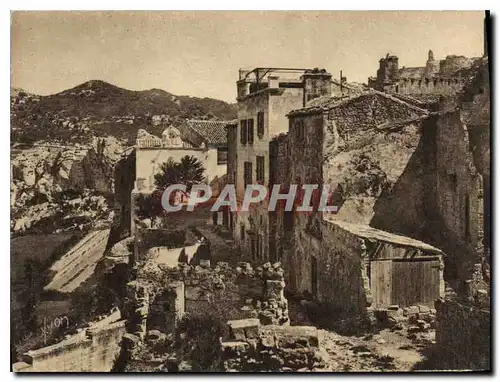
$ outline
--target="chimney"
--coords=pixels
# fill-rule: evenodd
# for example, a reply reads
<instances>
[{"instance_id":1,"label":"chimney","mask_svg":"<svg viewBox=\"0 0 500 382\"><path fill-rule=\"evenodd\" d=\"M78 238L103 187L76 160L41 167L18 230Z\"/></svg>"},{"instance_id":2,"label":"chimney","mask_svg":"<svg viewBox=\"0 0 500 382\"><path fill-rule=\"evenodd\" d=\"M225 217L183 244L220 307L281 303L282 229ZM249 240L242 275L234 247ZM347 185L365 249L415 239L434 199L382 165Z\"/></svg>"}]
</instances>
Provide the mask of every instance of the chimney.
<instances>
[{"instance_id":1,"label":"chimney","mask_svg":"<svg viewBox=\"0 0 500 382\"><path fill-rule=\"evenodd\" d=\"M333 76L324 69L316 68L312 70L306 70L302 76L303 96L303 106L306 106L307 102L318 97L327 95L330 96L332 91L331 86L331 77Z\"/></svg>"},{"instance_id":2,"label":"chimney","mask_svg":"<svg viewBox=\"0 0 500 382\"><path fill-rule=\"evenodd\" d=\"M268 76L268 88L279 88L279 77L277 76Z\"/></svg>"}]
</instances>

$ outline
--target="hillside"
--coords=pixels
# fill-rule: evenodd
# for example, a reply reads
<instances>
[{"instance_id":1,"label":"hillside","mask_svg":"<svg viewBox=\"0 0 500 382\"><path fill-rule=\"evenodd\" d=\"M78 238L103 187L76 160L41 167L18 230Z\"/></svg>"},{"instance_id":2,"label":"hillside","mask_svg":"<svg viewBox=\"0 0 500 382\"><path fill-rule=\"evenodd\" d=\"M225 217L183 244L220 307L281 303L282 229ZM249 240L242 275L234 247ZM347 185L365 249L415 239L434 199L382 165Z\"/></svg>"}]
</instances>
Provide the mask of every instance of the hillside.
<instances>
[{"instance_id":1,"label":"hillside","mask_svg":"<svg viewBox=\"0 0 500 382\"><path fill-rule=\"evenodd\" d=\"M11 89L11 144L20 143L30 144L41 141L48 141L88 143L93 136L113 136L126 144L134 140L138 129L142 128L156 134L161 133L165 124L177 124L188 118L211 119L233 119L236 115L235 106L216 99L184 96L177 96L160 89L154 89L142 91L132 91L98 80L93 80L53 95L41 96L28 93L20 89Z\"/></svg>"}]
</instances>

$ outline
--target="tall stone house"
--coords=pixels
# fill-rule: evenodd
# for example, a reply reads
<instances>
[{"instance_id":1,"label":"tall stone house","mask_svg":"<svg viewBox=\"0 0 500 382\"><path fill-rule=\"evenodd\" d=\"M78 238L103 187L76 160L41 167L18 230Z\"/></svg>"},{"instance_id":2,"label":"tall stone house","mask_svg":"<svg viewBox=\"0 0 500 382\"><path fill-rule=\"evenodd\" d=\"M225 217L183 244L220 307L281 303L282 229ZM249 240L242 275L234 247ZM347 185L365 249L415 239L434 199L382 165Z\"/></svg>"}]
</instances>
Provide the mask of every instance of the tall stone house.
<instances>
[{"instance_id":1,"label":"tall stone house","mask_svg":"<svg viewBox=\"0 0 500 382\"><path fill-rule=\"evenodd\" d=\"M240 204L244 197L246 186L250 184L260 184L268 186L270 182L269 162L270 140L289 129L287 115L291 110L303 107L309 101L321 96L330 96L332 89L331 75L326 70L286 68L256 68L252 70L240 70L237 85L237 113L238 125L228 131L228 182L235 185L237 199ZM247 212L239 211L230 215L229 221L233 236L243 255L251 259L269 259L269 221L266 200Z\"/></svg>"}]
</instances>

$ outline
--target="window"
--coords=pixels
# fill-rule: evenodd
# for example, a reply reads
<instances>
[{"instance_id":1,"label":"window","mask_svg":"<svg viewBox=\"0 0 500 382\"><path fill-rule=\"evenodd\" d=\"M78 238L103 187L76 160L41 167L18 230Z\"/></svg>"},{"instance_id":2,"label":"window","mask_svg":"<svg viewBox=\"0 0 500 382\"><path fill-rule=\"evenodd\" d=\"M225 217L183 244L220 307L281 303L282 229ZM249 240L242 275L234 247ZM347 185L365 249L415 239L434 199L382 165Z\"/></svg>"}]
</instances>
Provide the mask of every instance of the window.
<instances>
[{"instance_id":1,"label":"window","mask_svg":"<svg viewBox=\"0 0 500 382\"><path fill-rule=\"evenodd\" d=\"M247 185L252 184L252 162L244 162L244 186L246 191Z\"/></svg>"},{"instance_id":2,"label":"window","mask_svg":"<svg viewBox=\"0 0 500 382\"><path fill-rule=\"evenodd\" d=\"M254 120L252 119L248 119L247 122L248 139L248 143L251 144L253 144L254 140Z\"/></svg>"},{"instance_id":3,"label":"window","mask_svg":"<svg viewBox=\"0 0 500 382\"><path fill-rule=\"evenodd\" d=\"M241 120L240 123L241 129L240 134L240 138L241 144L246 144L247 142L247 120Z\"/></svg>"},{"instance_id":4,"label":"window","mask_svg":"<svg viewBox=\"0 0 500 382\"><path fill-rule=\"evenodd\" d=\"M240 227L240 239L241 241L245 241L245 227L246 226L242 225Z\"/></svg>"},{"instance_id":5,"label":"window","mask_svg":"<svg viewBox=\"0 0 500 382\"><path fill-rule=\"evenodd\" d=\"M260 111L262 112L258 112L257 117L257 135L260 137L258 138L262 138L264 134L264 112Z\"/></svg>"},{"instance_id":6,"label":"window","mask_svg":"<svg viewBox=\"0 0 500 382\"><path fill-rule=\"evenodd\" d=\"M295 127L297 139L299 140L303 140L305 137L305 132L304 121L302 120L297 120L295 123Z\"/></svg>"},{"instance_id":7,"label":"window","mask_svg":"<svg viewBox=\"0 0 500 382\"><path fill-rule=\"evenodd\" d=\"M221 165L226 164L227 164L228 149L224 147L225 148L218 148L217 151L217 164Z\"/></svg>"},{"instance_id":8,"label":"window","mask_svg":"<svg viewBox=\"0 0 500 382\"><path fill-rule=\"evenodd\" d=\"M256 179L257 183L262 184L264 184L265 178L264 168L265 164L265 157L263 156L257 156L256 159Z\"/></svg>"}]
</instances>

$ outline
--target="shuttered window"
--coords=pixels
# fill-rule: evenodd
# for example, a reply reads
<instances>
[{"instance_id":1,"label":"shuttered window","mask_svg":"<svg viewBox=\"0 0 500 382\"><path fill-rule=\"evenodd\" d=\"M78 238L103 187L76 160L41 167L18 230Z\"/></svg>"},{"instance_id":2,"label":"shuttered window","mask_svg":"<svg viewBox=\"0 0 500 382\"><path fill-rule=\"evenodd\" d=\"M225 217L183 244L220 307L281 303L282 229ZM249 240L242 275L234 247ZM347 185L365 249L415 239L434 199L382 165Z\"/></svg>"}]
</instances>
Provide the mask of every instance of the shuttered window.
<instances>
[{"instance_id":1,"label":"shuttered window","mask_svg":"<svg viewBox=\"0 0 500 382\"><path fill-rule=\"evenodd\" d=\"M258 112L257 117L257 134L261 139L264 134L264 112L260 111L262 112Z\"/></svg>"},{"instance_id":2,"label":"shuttered window","mask_svg":"<svg viewBox=\"0 0 500 382\"><path fill-rule=\"evenodd\" d=\"M253 169L252 162L244 162L244 186L246 191L247 185L253 184L252 183L252 173Z\"/></svg>"},{"instance_id":3,"label":"shuttered window","mask_svg":"<svg viewBox=\"0 0 500 382\"><path fill-rule=\"evenodd\" d=\"M240 123L240 138L241 144L246 144L247 142L247 120L241 120Z\"/></svg>"},{"instance_id":4,"label":"shuttered window","mask_svg":"<svg viewBox=\"0 0 500 382\"><path fill-rule=\"evenodd\" d=\"M254 140L254 121L253 119L249 119L247 120L248 138L248 142L249 144L253 144Z\"/></svg>"},{"instance_id":5,"label":"shuttered window","mask_svg":"<svg viewBox=\"0 0 500 382\"><path fill-rule=\"evenodd\" d=\"M264 156L257 156L256 159L256 179L257 183L262 184L264 184L265 178L264 168L265 162Z\"/></svg>"}]
</instances>

